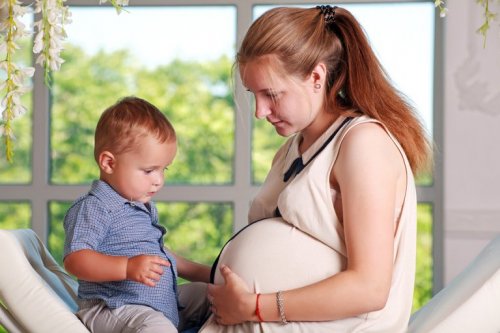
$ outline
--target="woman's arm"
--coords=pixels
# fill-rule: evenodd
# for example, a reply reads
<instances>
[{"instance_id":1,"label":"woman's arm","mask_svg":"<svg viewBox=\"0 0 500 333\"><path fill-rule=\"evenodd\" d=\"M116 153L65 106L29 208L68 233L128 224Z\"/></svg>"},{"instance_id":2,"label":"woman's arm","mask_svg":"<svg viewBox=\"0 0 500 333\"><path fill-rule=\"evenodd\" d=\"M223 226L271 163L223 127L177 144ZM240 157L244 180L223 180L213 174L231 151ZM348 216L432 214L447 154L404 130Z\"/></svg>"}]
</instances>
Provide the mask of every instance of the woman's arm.
<instances>
[{"instance_id":1,"label":"woman's arm","mask_svg":"<svg viewBox=\"0 0 500 333\"><path fill-rule=\"evenodd\" d=\"M85 249L71 253L64 258L64 266L67 271L81 280L96 282L131 280L142 283L149 286L154 286L164 271L162 266L170 266L170 262L157 256L145 255L140 255L129 258L125 256L113 256L105 255L89 249Z\"/></svg>"},{"instance_id":2,"label":"woman's arm","mask_svg":"<svg viewBox=\"0 0 500 333\"><path fill-rule=\"evenodd\" d=\"M344 227L347 256L347 265L346 270L317 283L298 289L283 291L284 308L287 321L317 321L334 320L358 315L383 308L387 300L391 285L393 258L394 225L396 208L404 192L406 179L402 157L395 145L382 128L375 124L362 124L351 129L344 139L338 158L333 170L333 183L338 186L342 198L341 217ZM255 314L256 302L256 295L249 292L241 279L227 268L223 268L221 272L226 281L224 286L209 286L209 297L213 300L219 322L225 324L233 324L245 321L258 321ZM260 295L259 308L262 318L266 321L280 321L276 299L276 293Z\"/></svg>"},{"instance_id":3,"label":"woman's arm","mask_svg":"<svg viewBox=\"0 0 500 333\"><path fill-rule=\"evenodd\" d=\"M210 283L210 275L211 267L206 265L194 262L187 259L172 252L171 253L175 256L177 264L177 269L179 276L193 282L201 282Z\"/></svg>"}]
</instances>

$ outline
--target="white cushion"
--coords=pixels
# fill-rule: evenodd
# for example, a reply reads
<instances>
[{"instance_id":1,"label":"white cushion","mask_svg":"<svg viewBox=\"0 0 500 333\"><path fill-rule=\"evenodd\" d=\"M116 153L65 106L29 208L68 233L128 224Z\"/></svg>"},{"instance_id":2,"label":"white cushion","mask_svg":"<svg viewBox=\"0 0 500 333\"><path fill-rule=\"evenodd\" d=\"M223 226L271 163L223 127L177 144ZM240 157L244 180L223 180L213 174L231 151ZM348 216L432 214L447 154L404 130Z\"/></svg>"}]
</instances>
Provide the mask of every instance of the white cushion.
<instances>
[{"instance_id":1,"label":"white cushion","mask_svg":"<svg viewBox=\"0 0 500 333\"><path fill-rule=\"evenodd\" d=\"M423 307L412 316L407 333L450 333L469 332L496 333L500 332L500 235L497 238L491 241L467 268L463 271L442 290L438 293Z\"/></svg>"},{"instance_id":2,"label":"white cushion","mask_svg":"<svg viewBox=\"0 0 500 333\"><path fill-rule=\"evenodd\" d=\"M75 301L77 284L62 269L53 258L42 243L31 229L22 229L18 230L0 230L0 299L4 306L0 310L0 322L11 332L19 332L56 333L60 332L85 333L89 332L73 313L77 307Z\"/></svg>"}]
</instances>

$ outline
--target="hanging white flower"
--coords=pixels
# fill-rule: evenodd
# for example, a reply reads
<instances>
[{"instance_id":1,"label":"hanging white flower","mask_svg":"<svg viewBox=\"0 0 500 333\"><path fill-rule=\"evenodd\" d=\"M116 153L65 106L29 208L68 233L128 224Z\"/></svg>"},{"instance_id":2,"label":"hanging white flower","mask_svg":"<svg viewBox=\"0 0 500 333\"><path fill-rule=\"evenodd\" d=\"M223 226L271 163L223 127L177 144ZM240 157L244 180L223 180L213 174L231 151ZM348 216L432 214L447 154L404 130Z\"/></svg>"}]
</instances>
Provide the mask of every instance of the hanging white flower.
<instances>
[{"instance_id":1,"label":"hanging white flower","mask_svg":"<svg viewBox=\"0 0 500 333\"><path fill-rule=\"evenodd\" d=\"M0 54L6 54L5 59L0 59L0 78L6 78L0 82L0 92L3 97L0 102L0 135L4 140L7 161L12 162L13 154L12 140L15 139L11 125L12 120L26 112L26 108L21 103L21 97L31 90L28 79L33 75L35 68L31 67L21 68L13 62L13 55L19 48L18 40L31 34L19 19L30 10L26 6L22 6L19 0L0 0ZM41 19L33 24L35 35L33 43L33 53L38 55L34 62L44 68L46 84L49 84L50 72L59 70L64 61L60 56L66 36L64 25L71 23L71 14L68 7L64 5L65 0L35 0L34 7L34 13L40 13ZM119 14L130 0L109 0ZM108 2L108 0L99 0L100 4Z\"/></svg>"},{"instance_id":2,"label":"hanging white flower","mask_svg":"<svg viewBox=\"0 0 500 333\"><path fill-rule=\"evenodd\" d=\"M35 13L41 13L41 19L33 24L36 32L34 41L33 50L34 54L39 54L36 59L36 63L42 66L45 71L45 82L48 84L50 80L50 72L59 70L63 61L60 55L63 48L63 43L67 36L63 26L71 22L71 14L67 6L63 6L66 0L36 0L35 5Z\"/></svg>"},{"instance_id":3,"label":"hanging white flower","mask_svg":"<svg viewBox=\"0 0 500 333\"><path fill-rule=\"evenodd\" d=\"M17 68L15 72L14 72L12 76L12 80L15 85L18 89L21 89L28 88L24 85L27 81L27 79L33 76L35 71L34 67L27 67L23 68Z\"/></svg>"},{"instance_id":4,"label":"hanging white flower","mask_svg":"<svg viewBox=\"0 0 500 333\"><path fill-rule=\"evenodd\" d=\"M21 5L19 1L15 0L3 0L0 5L1 13L7 13L7 16L0 26L1 38L0 53L5 53L5 59L0 62L0 71L4 73L5 80L0 83L0 91L5 91L5 95L0 104L1 115L0 124L0 135L4 138L7 160L11 163L13 156L13 146L12 141L14 137L11 124L14 119L22 115L26 112L26 108L21 104L21 96L26 93L30 89L26 86L27 78L33 75L34 67L23 68L17 65L13 61L13 57L15 53L19 48L17 41L23 37L29 35L24 24L20 21L20 17L27 13L27 9Z\"/></svg>"},{"instance_id":5,"label":"hanging white flower","mask_svg":"<svg viewBox=\"0 0 500 333\"><path fill-rule=\"evenodd\" d=\"M0 124L0 136L4 136L4 137L8 138L13 141L15 138L14 134L11 128L10 127L6 127L2 124Z\"/></svg>"}]
</instances>

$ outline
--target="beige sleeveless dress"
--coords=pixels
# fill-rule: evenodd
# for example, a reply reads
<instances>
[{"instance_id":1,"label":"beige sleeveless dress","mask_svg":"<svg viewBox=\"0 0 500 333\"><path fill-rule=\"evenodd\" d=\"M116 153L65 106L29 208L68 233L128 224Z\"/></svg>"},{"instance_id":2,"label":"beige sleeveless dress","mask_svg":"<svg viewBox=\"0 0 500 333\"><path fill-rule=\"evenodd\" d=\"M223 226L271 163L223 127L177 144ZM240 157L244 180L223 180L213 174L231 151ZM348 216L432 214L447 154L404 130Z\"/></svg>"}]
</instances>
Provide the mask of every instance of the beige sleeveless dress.
<instances>
[{"instance_id":1,"label":"beige sleeveless dress","mask_svg":"<svg viewBox=\"0 0 500 333\"><path fill-rule=\"evenodd\" d=\"M345 124L323 150L307 164L345 119L341 117L301 156L306 166L300 173L285 183L282 176L299 155L299 135L290 138L279 150L266 180L253 202L249 212L250 224L239 232L221 251L214 280L215 284L222 284L223 280L218 269L221 264L226 264L244 280L253 292L268 293L305 286L340 272L346 267L346 250L343 227L336 215L332 201L332 190L329 184L329 176L338 154L343 139L349 130L359 124L376 121L362 115ZM212 315L201 329L201 333L222 332L226 333L237 332L381 332L386 333L406 331L411 310L414 281L416 249L416 192L412 172L404 152L397 141L388 133L401 153L407 172L407 183L405 201L395 222L396 230L394 241L394 268L390 294L385 309L342 320L319 322L292 322L286 325L279 323L247 323L231 326L218 325ZM276 207L278 207L282 217L275 217Z\"/></svg>"}]
</instances>

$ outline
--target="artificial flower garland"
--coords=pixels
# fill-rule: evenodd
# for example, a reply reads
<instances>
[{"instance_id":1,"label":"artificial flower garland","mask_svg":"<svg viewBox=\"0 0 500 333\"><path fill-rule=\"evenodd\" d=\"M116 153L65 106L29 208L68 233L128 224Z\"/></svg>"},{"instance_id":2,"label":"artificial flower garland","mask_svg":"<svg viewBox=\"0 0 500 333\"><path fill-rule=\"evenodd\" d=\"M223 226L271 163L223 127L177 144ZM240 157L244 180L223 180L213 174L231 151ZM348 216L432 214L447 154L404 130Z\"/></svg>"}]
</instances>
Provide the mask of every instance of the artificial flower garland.
<instances>
[{"instance_id":1,"label":"artificial flower garland","mask_svg":"<svg viewBox=\"0 0 500 333\"><path fill-rule=\"evenodd\" d=\"M28 7L22 5L19 0L0 1L0 54L5 54L5 59L0 60L0 74L5 72L5 80L0 82L0 92L5 92L0 104L1 117L0 122L0 136L5 144L6 160L12 163L14 154L13 143L15 138L12 128L12 121L27 112L21 101L21 96L30 91L29 78L33 76L35 67L23 67L14 62L14 54L19 48L18 41L22 38L31 34L20 20L28 11ZM68 7L64 4L67 0L34 0L34 13L40 13L40 19L33 24L35 35L33 49L33 53L38 55L36 61L44 70L45 83L50 86L50 72L59 70L64 61L60 55L63 48L63 43L66 38L65 25L71 23L71 14ZM109 0L118 13L120 13L123 7L128 5L128 0ZM99 0L99 4L106 3L108 0Z\"/></svg>"},{"instance_id":2,"label":"artificial flower garland","mask_svg":"<svg viewBox=\"0 0 500 333\"><path fill-rule=\"evenodd\" d=\"M33 54L39 54L35 62L44 68L44 78L47 85L50 83L50 71L59 71L61 64L65 61L60 57L60 53L63 49L62 44L67 36L63 26L71 22L71 14L68 7L63 5L66 0L39 0L35 2L35 13L41 13L41 19L33 24L36 32L33 49Z\"/></svg>"},{"instance_id":3,"label":"artificial flower garland","mask_svg":"<svg viewBox=\"0 0 500 333\"><path fill-rule=\"evenodd\" d=\"M0 23L0 38L2 38L0 45L0 54L5 53L5 59L0 62L0 70L6 73L5 81L0 82L0 91L6 90L5 95L0 104L2 112L2 117L0 120L0 133L4 138L7 160L12 162L13 154L13 146L14 134L11 125L12 120L20 116L26 112L26 108L21 103L21 96L30 90L25 83L27 78L32 76L34 72L34 67L27 67L23 68L19 66L12 60L16 50L20 48L16 42L21 38L29 34L20 19L26 12L26 8L21 6L17 0L8 0L0 5L0 10L4 10L7 14L6 20Z\"/></svg>"}]
</instances>

